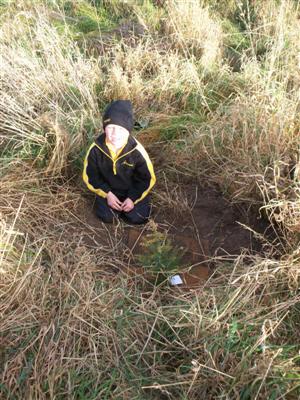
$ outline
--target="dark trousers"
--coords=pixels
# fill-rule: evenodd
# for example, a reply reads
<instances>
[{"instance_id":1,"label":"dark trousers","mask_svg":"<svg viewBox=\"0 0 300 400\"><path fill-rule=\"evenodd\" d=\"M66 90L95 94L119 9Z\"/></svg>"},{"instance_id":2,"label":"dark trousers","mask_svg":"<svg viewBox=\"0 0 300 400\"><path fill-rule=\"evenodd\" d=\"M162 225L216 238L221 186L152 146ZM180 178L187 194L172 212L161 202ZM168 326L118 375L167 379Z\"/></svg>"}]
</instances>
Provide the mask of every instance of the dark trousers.
<instances>
[{"instance_id":1,"label":"dark trousers","mask_svg":"<svg viewBox=\"0 0 300 400\"><path fill-rule=\"evenodd\" d=\"M122 212L115 210L111 209L108 205L106 199L98 196L96 196L95 209L96 214L103 222L108 223L112 223L114 218L118 218L119 217L131 224L141 224L146 223L150 215L150 205L149 196L147 196L142 200L135 205L133 209L129 212Z\"/></svg>"}]
</instances>

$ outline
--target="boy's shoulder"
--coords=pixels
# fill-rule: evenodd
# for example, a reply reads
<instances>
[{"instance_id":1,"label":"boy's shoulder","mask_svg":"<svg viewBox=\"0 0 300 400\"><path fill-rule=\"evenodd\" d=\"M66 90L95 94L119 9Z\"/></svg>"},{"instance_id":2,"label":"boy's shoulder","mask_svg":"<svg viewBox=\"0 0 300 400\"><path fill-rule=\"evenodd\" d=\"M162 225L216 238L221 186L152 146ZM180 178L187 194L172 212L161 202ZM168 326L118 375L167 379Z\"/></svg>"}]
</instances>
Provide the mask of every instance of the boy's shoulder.
<instances>
[{"instance_id":1,"label":"boy's shoulder","mask_svg":"<svg viewBox=\"0 0 300 400\"><path fill-rule=\"evenodd\" d=\"M142 144L137 140L136 141L136 149L146 161L151 159L149 157L149 156L146 150Z\"/></svg>"},{"instance_id":2,"label":"boy's shoulder","mask_svg":"<svg viewBox=\"0 0 300 400\"><path fill-rule=\"evenodd\" d=\"M103 144L104 146L105 142L105 135L106 134L102 133L95 139L94 144L98 144L97 145L102 147Z\"/></svg>"}]
</instances>

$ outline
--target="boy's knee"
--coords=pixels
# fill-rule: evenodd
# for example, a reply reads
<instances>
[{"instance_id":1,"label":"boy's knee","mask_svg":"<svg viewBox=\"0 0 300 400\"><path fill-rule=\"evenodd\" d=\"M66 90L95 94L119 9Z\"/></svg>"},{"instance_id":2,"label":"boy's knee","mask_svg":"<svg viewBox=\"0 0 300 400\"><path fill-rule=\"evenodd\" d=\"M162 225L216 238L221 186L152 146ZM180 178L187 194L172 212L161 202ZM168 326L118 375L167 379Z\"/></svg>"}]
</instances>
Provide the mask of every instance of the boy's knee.
<instances>
[{"instance_id":1,"label":"boy's knee","mask_svg":"<svg viewBox=\"0 0 300 400\"><path fill-rule=\"evenodd\" d=\"M107 223L113 223L113 216L107 215L103 215L97 214L98 217L102 222Z\"/></svg>"},{"instance_id":2,"label":"boy's knee","mask_svg":"<svg viewBox=\"0 0 300 400\"><path fill-rule=\"evenodd\" d=\"M105 223L112 223L114 218L114 216L110 210L102 210L96 209L96 216L100 219Z\"/></svg>"},{"instance_id":3,"label":"boy's knee","mask_svg":"<svg viewBox=\"0 0 300 400\"><path fill-rule=\"evenodd\" d=\"M104 199L100 197L97 196L94 210L96 215L99 219L105 223L112 223L114 218L114 216L113 212L109 207L107 204L106 199Z\"/></svg>"},{"instance_id":4,"label":"boy's knee","mask_svg":"<svg viewBox=\"0 0 300 400\"><path fill-rule=\"evenodd\" d=\"M127 213L124 213L125 219L126 217L127 222L135 225L142 224L146 223L148 221L148 217L145 217L140 215L136 213L132 213L131 212Z\"/></svg>"}]
</instances>

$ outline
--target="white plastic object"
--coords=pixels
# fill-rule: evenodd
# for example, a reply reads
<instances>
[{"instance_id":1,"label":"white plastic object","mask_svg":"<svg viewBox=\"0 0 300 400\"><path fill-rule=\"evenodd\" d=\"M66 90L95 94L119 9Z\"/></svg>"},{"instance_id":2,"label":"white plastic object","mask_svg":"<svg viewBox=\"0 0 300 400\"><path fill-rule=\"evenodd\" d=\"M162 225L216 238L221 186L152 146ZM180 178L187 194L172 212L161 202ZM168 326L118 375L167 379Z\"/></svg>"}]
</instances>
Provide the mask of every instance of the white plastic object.
<instances>
[{"instance_id":1,"label":"white plastic object","mask_svg":"<svg viewBox=\"0 0 300 400\"><path fill-rule=\"evenodd\" d=\"M181 279L180 275L176 274L176 275L170 277L169 279L169 283L173 286L174 286L178 285L183 284L183 280Z\"/></svg>"}]
</instances>

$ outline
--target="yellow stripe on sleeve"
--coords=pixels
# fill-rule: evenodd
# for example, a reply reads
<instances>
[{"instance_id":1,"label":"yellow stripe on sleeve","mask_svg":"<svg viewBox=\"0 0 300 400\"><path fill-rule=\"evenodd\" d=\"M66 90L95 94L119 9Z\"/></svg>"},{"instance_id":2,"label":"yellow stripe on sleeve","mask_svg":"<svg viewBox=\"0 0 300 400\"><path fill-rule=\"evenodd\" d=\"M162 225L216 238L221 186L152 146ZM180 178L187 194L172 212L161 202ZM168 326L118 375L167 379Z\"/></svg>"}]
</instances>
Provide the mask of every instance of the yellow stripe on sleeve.
<instances>
[{"instance_id":1,"label":"yellow stripe on sleeve","mask_svg":"<svg viewBox=\"0 0 300 400\"><path fill-rule=\"evenodd\" d=\"M145 160L149 171L151 176L151 179L148 188L142 193L141 197L136 200L135 200L134 204L136 204L145 198L148 194L156 182L156 177L154 171L153 165L148 154L142 144L140 143L136 140L136 141L138 144L136 148L142 155Z\"/></svg>"},{"instance_id":2,"label":"yellow stripe on sleeve","mask_svg":"<svg viewBox=\"0 0 300 400\"><path fill-rule=\"evenodd\" d=\"M105 198L107 197L107 193L102 190L98 188L99 189L94 188L90 182L87 174L88 158L90 152L94 146L96 146L94 142L90 147L86 155L84 162L83 174L82 175L83 180L88 188L90 190L95 193L101 197Z\"/></svg>"}]
</instances>

